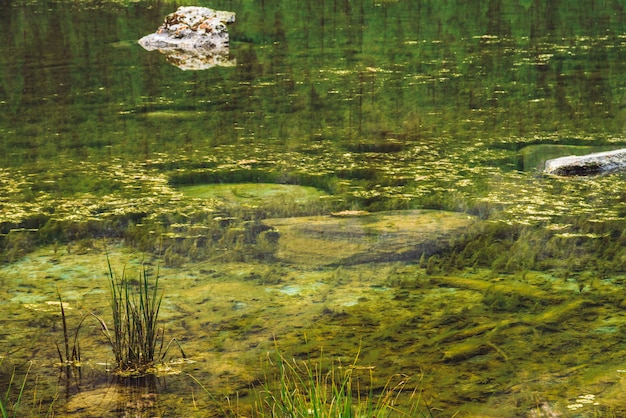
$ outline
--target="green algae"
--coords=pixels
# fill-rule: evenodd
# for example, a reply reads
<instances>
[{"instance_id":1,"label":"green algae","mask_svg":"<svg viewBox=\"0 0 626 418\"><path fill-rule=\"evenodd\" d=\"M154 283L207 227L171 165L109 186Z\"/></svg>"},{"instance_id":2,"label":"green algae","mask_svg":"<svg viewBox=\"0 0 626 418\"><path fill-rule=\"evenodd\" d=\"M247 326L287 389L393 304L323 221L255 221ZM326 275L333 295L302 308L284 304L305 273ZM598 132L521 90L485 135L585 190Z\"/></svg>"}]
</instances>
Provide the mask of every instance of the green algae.
<instances>
[{"instance_id":1,"label":"green algae","mask_svg":"<svg viewBox=\"0 0 626 418\"><path fill-rule=\"evenodd\" d=\"M56 370L50 370L50 331L59 333L59 315L50 309L58 284L69 304L68 315L102 307L102 239L119 240L122 259L140 252L161 258L172 281L162 315L199 362L180 367L197 375L215 394L233 399L248 394L260 377L259 359L277 338L288 354L303 358L321 348L349 358L362 341L364 361L382 374L425 372L424 396L445 414L514 415L568 413L583 395L595 394L595 412L623 412L623 286L626 263L624 176L620 174L582 179L546 178L535 170L554 148L623 147L624 14L620 3L608 2L593 6L540 2L375 2L317 3L306 0L291 8L291 2L235 3L241 24L233 28L232 47L239 67L183 75L122 40L139 38L171 11L171 4L105 2L98 6L99 23L93 24L94 5L35 1L14 3L3 10L10 29L2 32L0 147L0 232L2 299L8 315L2 323L2 350L20 363L41 357L42 380L56 384ZM135 392L105 385L71 394L66 411L74 414L101 398L105 406L91 415L107 415L118 408L154 415L220 415L214 405L202 404L197 410L174 399L191 388L183 379L168 377L168 389L151 386ZM444 238L434 228L424 227L429 248L398 253L398 218L385 218L390 210L403 210L406 218L423 209L434 209L453 219L481 219L469 225L460 221ZM391 225L362 225L343 232L327 219L333 211L372 211ZM86 334L84 350L101 381L106 360L96 332ZM313 187L311 199L285 198L280 191ZM263 183L271 193L255 196L245 183ZM185 190L229 189L227 194L189 195ZM63 43L50 34L58 27L70 28ZM232 1L213 5L230 9ZM591 406L574 413L592 414Z\"/></svg>"},{"instance_id":2,"label":"green algae","mask_svg":"<svg viewBox=\"0 0 626 418\"><path fill-rule=\"evenodd\" d=\"M321 348L330 356L347 359L361 346L360 364L387 371L372 381L373 387L381 387L388 374L424 375L423 396L432 407L470 412L489 405L495 393L501 393L497 403L517 411L528 411L542 401L565 408L567 401L590 390L602 408L622 408L612 397L605 397L597 388L599 379L611 394L619 387L618 371L623 367L616 344L622 339L621 308L615 294L621 284L605 282L582 293L546 273L528 272L524 277L504 274L493 277L488 270L431 276L416 264L396 262L327 268L253 263L211 262L187 263L184 268L162 268L161 283L166 294L161 310L169 334L179 339L193 363L174 365L182 374L165 377L170 384L189 392L192 382L183 380L184 373L191 373L217 395L232 396L239 391L243 403L251 385L262 371L260 359L278 342L286 357L307 358ZM31 293L49 295L52 302L56 288L82 288L81 293L66 295L68 322L79 318L84 309L106 313L106 269L103 248L94 248L91 253L75 254L46 247L0 271L6 286L18 282ZM14 361L32 356L31 350L37 350L41 358L54 362L54 349L46 336L37 336L41 327L59 323L58 309L42 310L26 301L5 299L5 309L12 314L2 324L3 336L13 328L32 338L35 345L25 346L22 340L3 338L3 346L21 349L11 355ZM98 333L83 330L81 345L83 364L97 369L110 361ZM484 300L488 294L527 301L509 309L496 309ZM109 247L114 260L140 260L139 256L121 247ZM169 391L153 398L155 408L168 411ZM40 280L47 275L56 277L63 270L63 278L56 281ZM399 287L393 283L406 283L417 279L416 285ZM601 339L586 330L594 328L603 333ZM92 273L73 266L93 265ZM132 395L121 393L112 404ZM477 366L482 370L480 379L474 372ZM485 387L484 378L492 383ZM614 331L604 332L610 326Z\"/></svg>"},{"instance_id":3,"label":"green algae","mask_svg":"<svg viewBox=\"0 0 626 418\"><path fill-rule=\"evenodd\" d=\"M281 199L292 199L297 203L305 203L318 200L325 195L310 187L303 187L291 185L272 184L254 183L236 183L232 184L214 184L194 186L189 186L181 188L183 192L192 196L230 202L234 204L257 204L263 201Z\"/></svg>"},{"instance_id":4,"label":"green algae","mask_svg":"<svg viewBox=\"0 0 626 418\"><path fill-rule=\"evenodd\" d=\"M280 213L290 214L305 213L311 213L323 211L326 206L324 200L331 196L315 188L295 185L268 183L231 183L227 184L209 184L178 187L180 191L189 196L197 198L208 199L223 208L233 208L245 207L264 212L266 216L276 216Z\"/></svg>"}]
</instances>

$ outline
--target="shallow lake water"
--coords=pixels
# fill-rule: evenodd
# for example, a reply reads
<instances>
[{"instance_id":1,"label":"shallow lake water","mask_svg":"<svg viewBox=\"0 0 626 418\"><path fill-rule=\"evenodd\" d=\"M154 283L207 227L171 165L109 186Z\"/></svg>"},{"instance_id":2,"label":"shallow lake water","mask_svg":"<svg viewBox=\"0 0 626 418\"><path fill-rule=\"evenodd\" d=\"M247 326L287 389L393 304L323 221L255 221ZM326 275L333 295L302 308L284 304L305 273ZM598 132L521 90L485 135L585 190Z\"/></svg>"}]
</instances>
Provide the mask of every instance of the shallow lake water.
<instances>
[{"instance_id":1,"label":"shallow lake water","mask_svg":"<svg viewBox=\"0 0 626 418\"><path fill-rule=\"evenodd\" d=\"M626 110L626 3L615 0L587 2L499 0L473 2L422 0L221 0L197 5L236 12L230 32L229 64L200 71L179 69L157 51L146 52L136 40L156 30L167 14L190 2L21 0L0 3L3 20L0 36L0 287L0 394L6 393L13 376L26 384L29 401L21 403L19 413L43 416L50 407L56 416L223 416L250 416L256 393L268 382L277 352L300 361L334 360L349 365L356 357L362 392L380 395L388 381L410 379L398 402L408 404L415 388L421 410L436 416L623 416L626 341L624 284L626 280L626 182L623 174L562 178L541 174L546 158L623 148ZM176 339L159 374L143 380L118 379L108 370L114 359L94 316L110 318L107 254L115 271L158 270L164 296L160 317L167 337ZM80 330L82 370L59 369L57 347L63 340L59 294L71 329L87 315ZM16 382L2 401L15 401Z\"/></svg>"}]
</instances>

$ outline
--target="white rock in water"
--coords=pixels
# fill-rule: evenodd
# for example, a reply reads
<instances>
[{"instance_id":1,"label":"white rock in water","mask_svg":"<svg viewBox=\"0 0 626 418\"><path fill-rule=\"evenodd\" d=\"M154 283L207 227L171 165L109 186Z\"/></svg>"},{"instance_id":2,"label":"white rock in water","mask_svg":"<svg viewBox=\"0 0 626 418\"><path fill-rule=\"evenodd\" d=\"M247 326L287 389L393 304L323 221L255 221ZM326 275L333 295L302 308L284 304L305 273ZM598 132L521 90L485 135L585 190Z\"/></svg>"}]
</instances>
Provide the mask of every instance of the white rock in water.
<instances>
[{"instance_id":1,"label":"white rock in water","mask_svg":"<svg viewBox=\"0 0 626 418\"><path fill-rule=\"evenodd\" d=\"M618 150L596 153L580 156L569 156L548 160L546 161L544 171L547 174L563 176L584 176L607 173L626 170L626 149L618 149Z\"/></svg>"},{"instance_id":2,"label":"white rock in water","mask_svg":"<svg viewBox=\"0 0 626 418\"><path fill-rule=\"evenodd\" d=\"M168 60L183 69L203 69L218 65L233 65L233 61L228 59L229 49L229 35L227 29L227 25L235 21L235 12L217 11L204 7L187 6L179 8L173 13L166 16L164 22L155 33L143 37L137 42L148 51L158 50L168 56Z\"/></svg>"},{"instance_id":3,"label":"white rock in water","mask_svg":"<svg viewBox=\"0 0 626 418\"><path fill-rule=\"evenodd\" d=\"M189 6L185 7L179 7L177 11L167 16L164 25L165 25L170 21L175 21L179 23L185 24L190 27L197 27L206 20L210 20L214 19L226 23L226 24L235 22L235 13L224 11L217 11L204 7Z\"/></svg>"}]
</instances>

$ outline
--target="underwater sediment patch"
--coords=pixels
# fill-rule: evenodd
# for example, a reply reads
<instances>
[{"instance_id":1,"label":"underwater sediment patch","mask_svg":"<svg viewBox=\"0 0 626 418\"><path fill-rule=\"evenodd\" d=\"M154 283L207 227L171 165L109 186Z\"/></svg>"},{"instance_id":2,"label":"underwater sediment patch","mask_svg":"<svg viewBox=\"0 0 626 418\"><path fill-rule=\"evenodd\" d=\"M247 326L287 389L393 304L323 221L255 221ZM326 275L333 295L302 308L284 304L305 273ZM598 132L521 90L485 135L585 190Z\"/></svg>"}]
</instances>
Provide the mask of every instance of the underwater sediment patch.
<instances>
[{"instance_id":1,"label":"underwater sediment patch","mask_svg":"<svg viewBox=\"0 0 626 418\"><path fill-rule=\"evenodd\" d=\"M306 265L347 265L365 263L418 259L423 256L430 256L449 247L450 241L454 236L465 232L468 227L478 222L477 218L463 213L422 210L409 210L372 213L355 212L354 216L321 216L269 219L262 221L267 225L273 227L280 233L278 259L287 262Z\"/></svg>"}]
</instances>

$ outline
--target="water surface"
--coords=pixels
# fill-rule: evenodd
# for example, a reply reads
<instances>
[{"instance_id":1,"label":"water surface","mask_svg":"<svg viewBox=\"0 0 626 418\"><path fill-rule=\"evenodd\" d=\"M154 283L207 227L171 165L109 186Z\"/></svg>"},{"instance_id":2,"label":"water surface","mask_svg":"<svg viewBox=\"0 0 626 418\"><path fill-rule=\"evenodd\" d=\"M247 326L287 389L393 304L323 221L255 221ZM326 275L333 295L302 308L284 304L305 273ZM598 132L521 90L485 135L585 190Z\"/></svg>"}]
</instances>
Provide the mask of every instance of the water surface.
<instances>
[{"instance_id":1,"label":"water surface","mask_svg":"<svg viewBox=\"0 0 626 418\"><path fill-rule=\"evenodd\" d=\"M237 13L237 22L230 27L232 67L216 67L206 71L184 71L168 63L160 53L144 51L135 41L156 29L165 15L188 3L156 2L31 1L3 2L3 30L0 36L0 215L5 311L22 319L3 322L2 356L15 364L36 358L35 370L51 389L63 393L59 414L79 414L71 389L56 386L54 341L60 338L56 313L39 310L55 299L57 286L71 303L106 314L104 243L120 252L116 265L147 259L162 264L167 283L164 319L172 333L183 339L196 363L180 366L206 383L220 398L246 392L262 377L261 358L277 344L285 353L306 358L322 349L334 356L353 357L360 348L363 363L375 366L380 382L397 373L424 377L420 386L426 403L444 415L526 416L540 413L623 413L626 407L621 399L624 342L621 288L626 262L624 231L624 175L560 179L541 175L544 159L589 150L623 148L626 35L624 2L506 1L341 1L285 0L272 2L218 1L201 5ZM449 212L473 221L462 233L441 227L428 250L380 259L387 242L391 249L410 227L358 231L344 227L352 216L424 209ZM334 248L367 245L377 242L371 258L342 263L300 263L282 255L301 246L311 253L321 243L320 260ZM167 398L189 394L194 383L171 377L167 388L159 387L159 401L125 403L123 389L117 403L167 414L174 410L205 414ZM323 217L341 236L312 240L271 228L290 217L295 225ZM109 355L94 331L89 342L91 364L104 363ZM108 381L107 373L96 366L94 382ZM24 334L41 344L25 344L15 336ZM579 400L590 394L598 405Z\"/></svg>"}]
</instances>

